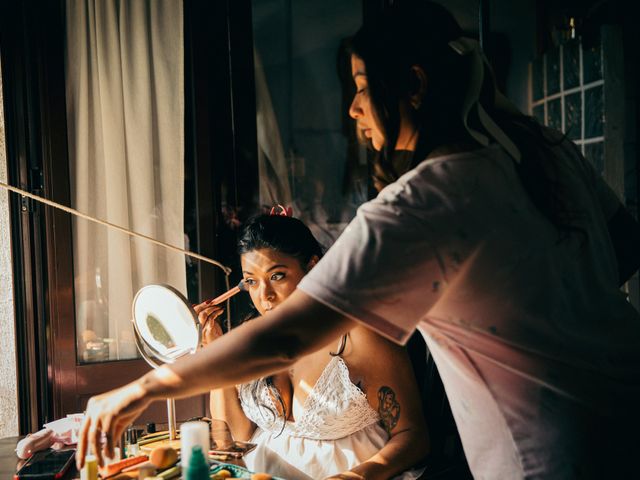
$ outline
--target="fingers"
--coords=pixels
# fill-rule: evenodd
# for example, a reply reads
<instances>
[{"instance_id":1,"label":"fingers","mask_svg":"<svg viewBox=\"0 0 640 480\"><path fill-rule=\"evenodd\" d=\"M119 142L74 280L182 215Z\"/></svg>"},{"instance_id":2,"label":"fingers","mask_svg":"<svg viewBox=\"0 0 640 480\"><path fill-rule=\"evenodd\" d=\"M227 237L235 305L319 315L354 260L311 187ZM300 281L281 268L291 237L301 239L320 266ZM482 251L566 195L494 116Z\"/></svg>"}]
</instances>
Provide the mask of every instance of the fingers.
<instances>
[{"instance_id":1,"label":"fingers","mask_svg":"<svg viewBox=\"0 0 640 480\"><path fill-rule=\"evenodd\" d=\"M88 439L89 451L93 453L96 457L99 466L103 466L103 459L102 450L99 444L99 439L101 432L97 427L93 421L88 434Z\"/></svg>"},{"instance_id":2,"label":"fingers","mask_svg":"<svg viewBox=\"0 0 640 480\"><path fill-rule=\"evenodd\" d=\"M78 440L76 458L76 463L78 470L82 469L84 462L86 454L87 446L88 432L91 425L91 421L90 417L85 417L78 436Z\"/></svg>"},{"instance_id":3,"label":"fingers","mask_svg":"<svg viewBox=\"0 0 640 480\"><path fill-rule=\"evenodd\" d=\"M217 319L219 316L218 312L215 312L207 318L204 323L202 327L202 337L203 345L207 345L224 334L222 327Z\"/></svg>"},{"instance_id":4,"label":"fingers","mask_svg":"<svg viewBox=\"0 0 640 480\"><path fill-rule=\"evenodd\" d=\"M194 310L198 315L205 307L206 309L208 305L207 302L202 302L201 304L193 305Z\"/></svg>"},{"instance_id":5,"label":"fingers","mask_svg":"<svg viewBox=\"0 0 640 480\"><path fill-rule=\"evenodd\" d=\"M207 306L209 307L204 307L196 311L198 314L198 319L203 326L208 320L217 318L224 312L224 308L219 306Z\"/></svg>"},{"instance_id":6,"label":"fingers","mask_svg":"<svg viewBox=\"0 0 640 480\"><path fill-rule=\"evenodd\" d=\"M219 306L206 306L199 309L198 320L202 327L202 341L204 346L224 334L221 327L216 320L224 312L224 308Z\"/></svg>"},{"instance_id":7,"label":"fingers","mask_svg":"<svg viewBox=\"0 0 640 480\"><path fill-rule=\"evenodd\" d=\"M128 426L132 424L132 423L136 416L128 416L128 417L120 419L114 427L113 434L113 438L121 438Z\"/></svg>"},{"instance_id":8,"label":"fingers","mask_svg":"<svg viewBox=\"0 0 640 480\"><path fill-rule=\"evenodd\" d=\"M76 464L80 470L85 464L85 458L88 453L94 453L100 466L104 465L105 455L111 458L115 456L115 446L127 425L131 424L149 404L151 400L144 397L144 391L137 382L133 382L127 386L90 399L88 403L84 421L79 431ZM103 431L106 442L103 449L102 440Z\"/></svg>"},{"instance_id":9,"label":"fingers","mask_svg":"<svg viewBox=\"0 0 640 480\"><path fill-rule=\"evenodd\" d=\"M114 458L115 453L114 446L114 439L119 437L114 437L115 423L112 419L108 419L103 425L103 429L106 442L104 446L104 454L109 458Z\"/></svg>"},{"instance_id":10,"label":"fingers","mask_svg":"<svg viewBox=\"0 0 640 480\"><path fill-rule=\"evenodd\" d=\"M204 310L209 308L213 308L224 309L224 307L220 305L214 305L209 302L211 301L206 301L197 305L193 305L194 311L198 314Z\"/></svg>"},{"instance_id":11,"label":"fingers","mask_svg":"<svg viewBox=\"0 0 640 480\"><path fill-rule=\"evenodd\" d=\"M208 309L203 312L203 314L207 312L208 312L206 320L208 322L210 322L216 319L221 316L221 315L224 311L224 309L216 307L211 308L213 309Z\"/></svg>"}]
</instances>

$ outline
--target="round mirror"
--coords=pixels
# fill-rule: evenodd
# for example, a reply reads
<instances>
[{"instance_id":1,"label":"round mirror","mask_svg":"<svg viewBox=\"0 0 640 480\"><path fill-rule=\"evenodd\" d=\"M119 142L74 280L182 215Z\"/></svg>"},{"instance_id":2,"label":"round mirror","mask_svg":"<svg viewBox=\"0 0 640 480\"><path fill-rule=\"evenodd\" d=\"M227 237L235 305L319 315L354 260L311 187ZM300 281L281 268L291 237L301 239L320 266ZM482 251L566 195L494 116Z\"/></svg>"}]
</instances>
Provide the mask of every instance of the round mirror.
<instances>
[{"instance_id":1,"label":"round mirror","mask_svg":"<svg viewBox=\"0 0 640 480\"><path fill-rule=\"evenodd\" d=\"M201 341L201 328L195 312L181 293L169 285L148 285L139 290L134 299L132 308L134 329L139 350L145 359L153 366L158 366L155 358L165 363L171 363L183 355L195 353Z\"/></svg>"}]
</instances>

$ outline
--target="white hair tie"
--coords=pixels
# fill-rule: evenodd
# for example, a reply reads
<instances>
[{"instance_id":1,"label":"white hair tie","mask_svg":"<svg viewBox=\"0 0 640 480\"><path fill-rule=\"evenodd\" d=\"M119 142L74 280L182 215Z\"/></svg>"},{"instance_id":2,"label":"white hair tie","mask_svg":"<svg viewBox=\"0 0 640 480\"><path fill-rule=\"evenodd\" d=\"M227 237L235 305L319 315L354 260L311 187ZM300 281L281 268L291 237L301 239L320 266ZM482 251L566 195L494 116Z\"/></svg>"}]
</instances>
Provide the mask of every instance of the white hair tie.
<instances>
[{"instance_id":1,"label":"white hair tie","mask_svg":"<svg viewBox=\"0 0 640 480\"><path fill-rule=\"evenodd\" d=\"M488 146L490 142L489 136L498 143L518 164L521 160L521 153L515 144L490 116L480 102L480 95L485 76L493 87L495 95L494 108L510 113L520 113L497 88L491 68L477 41L467 37L461 37L453 41L449 42L449 46L461 56L468 57L469 81L462 107L462 118L464 127L477 142L484 146ZM482 131L471 125L470 119L475 119L481 127Z\"/></svg>"}]
</instances>

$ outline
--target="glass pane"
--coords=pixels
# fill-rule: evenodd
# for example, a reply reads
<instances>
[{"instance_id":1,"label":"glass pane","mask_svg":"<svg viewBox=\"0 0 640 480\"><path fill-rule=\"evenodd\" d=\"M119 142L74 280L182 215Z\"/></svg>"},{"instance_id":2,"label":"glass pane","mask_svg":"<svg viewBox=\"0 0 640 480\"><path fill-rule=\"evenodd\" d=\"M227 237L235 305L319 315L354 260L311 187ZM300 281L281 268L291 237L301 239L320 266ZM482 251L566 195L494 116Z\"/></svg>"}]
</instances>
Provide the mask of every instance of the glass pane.
<instances>
[{"instance_id":1,"label":"glass pane","mask_svg":"<svg viewBox=\"0 0 640 480\"><path fill-rule=\"evenodd\" d=\"M602 136L604 133L604 110L603 87L601 86L586 89L584 94L585 116L585 139Z\"/></svg>"},{"instance_id":2,"label":"glass pane","mask_svg":"<svg viewBox=\"0 0 640 480\"><path fill-rule=\"evenodd\" d=\"M554 47L546 56L546 84L547 88L546 95L549 96L558 93L560 90L560 64L559 47Z\"/></svg>"},{"instance_id":3,"label":"glass pane","mask_svg":"<svg viewBox=\"0 0 640 480\"><path fill-rule=\"evenodd\" d=\"M602 79L602 55L599 38L593 45L583 45L583 84L586 84Z\"/></svg>"},{"instance_id":4,"label":"glass pane","mask_svg":"<svg viewBox=\"0 0 640 480\"><path fill-rule=\"evenodd\" d=\"M563 45L563 65L564 87L565 90L577 87L579 86L580 76L579 67L580 69L579 58L579 44L577 40L572 40Z\"/></svg>"},{"instance_id":5,"label":"glass pane","mask_svg":"<svg viewBox=\"0 0 640 480\"><path fill-rule=\"evenodd\" d=\"M218 267L155 244L147 240L131 236L125 233L102 226L78 217L72 217L74 232L81 235L90 230L96 250L95 270L87 270L84 275L77 274L75 280L75 291L85 293L76 299L76 316L78 363L87 363L136 358L138 354L131 325L133 298L139 289L149 284L163 284L172 286L188 299L184 282L179 273L184 271L185 263L195 265L200 272L220 274ZM190 303L197 303L197 299L189 298Z\"/></svg>"},{"instance_id":6,"label":"glass pane","mask_svg":"<svg viewBox=\"0 0 640 480\"><path fill-rule=\"evenodd\" d=\"M582 101L580 92L576 92L576 93L568 95L564 97L565 107L565 133L573 140L577 140L581 139L582 119L582 112L581 103Z\"/></svg>"},{"instance_id":7,"label":"glass pane","mask_svg":"<svg viewBox=\"0 0 640 480\"><path fill-rule=\"evenodd\" d=\"M260 201L266 208L279 203L293 205L294 215L307 223L324 247L330 246L353 216L358 205L367 200L369 180L366 151L357 145L353 124L348 117L348 106L351 100L350 62L341 48L345 39L356 31L362 24L361 3L332 0L321 2L310 0L252 0L256 71L257 126L261 184ZM349 80L343 89L339 74Z\"/></svg>"},{"instance_id":8,"label":"glass pane","mask_svg":"<svg viewBox=\"0 0 640 480\"><path fill-rule=\"evenodd\" d=\"M557 98L552 100L547 103L547 125L552 128L558 130L562 130L561 105L561 98Z\"/></svg>"},{"instance_id":9,"label":"glass pane","mask_svg":"<svg viewBox=\"0 0 640 480\"><path fill-rule=\"evenodd\" d=\"M146 241L78 217L73 217L73 229L76 241L83 243L82 238L91 238L91 249L75 248L75 261L82 269L76 267L75 274L77 347L79 363L86 363L134 358L138 357L131 325L131 305L136 292L143 286L153 283L169 283L185 294L183 283L171 279L180 279L179 275L172 276L170 272L184 271L185 260L183 254L171 251ZM88 257L83 259L82 253Z\"/></svg>"},{"instance_id":10,"label":"glass pane","mask_svg":"<svg viewBox=\"0 0 640 480\"><path fill-rule=\"evenodd\" d=\"M66 4L66 72L69 161L72 206L84 213L181 248L185 248L184 195L184 98L175 87L183 84L184 68L182 2L77 2L68 0ZM76 323L79 362L129 359L137 356L130 321L131 301L137 290L147 283L169 283L186 294L185 256L131 240L127 235L84 220L74 220L73 225L73 252L75 283Z\"/></svg>"}]
</instances>

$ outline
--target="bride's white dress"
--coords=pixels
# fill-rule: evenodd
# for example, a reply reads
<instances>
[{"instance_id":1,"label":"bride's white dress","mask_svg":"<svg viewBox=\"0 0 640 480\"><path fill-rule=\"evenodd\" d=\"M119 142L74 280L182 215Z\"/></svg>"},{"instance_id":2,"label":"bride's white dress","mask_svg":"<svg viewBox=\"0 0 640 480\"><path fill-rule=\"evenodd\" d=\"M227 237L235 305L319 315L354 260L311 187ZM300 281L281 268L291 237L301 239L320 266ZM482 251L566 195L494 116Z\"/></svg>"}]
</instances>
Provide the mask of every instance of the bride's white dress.
<instances>
[{"instance_id":1,"label":"bride's white dress","mask_svg":"<svg viewBox=\"0 0 640 480\"><path fill-rule=\"evenodd\" d=\"M256 404L249 385L238 385L239 398L245 415L258 426L249 442L258 444L256 449L244 457L247 467L253 471L263 471L288 480L317 480L348 470L370 458L385 445L389 437L386 431L380 426L378 413L371 408L364 393L350 381L348 368L342 358L335 356L329 362L306 399L302 409L295 422L287 421L283 427L283 419L274 417L276 406L266 383L261 383L257 392L260 404L268 406L272 410ZM415 479L421 474L421 470L407 472L395 478L405 480Z\"/></svg>"}]
</instances>

